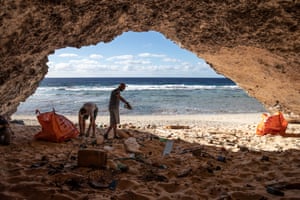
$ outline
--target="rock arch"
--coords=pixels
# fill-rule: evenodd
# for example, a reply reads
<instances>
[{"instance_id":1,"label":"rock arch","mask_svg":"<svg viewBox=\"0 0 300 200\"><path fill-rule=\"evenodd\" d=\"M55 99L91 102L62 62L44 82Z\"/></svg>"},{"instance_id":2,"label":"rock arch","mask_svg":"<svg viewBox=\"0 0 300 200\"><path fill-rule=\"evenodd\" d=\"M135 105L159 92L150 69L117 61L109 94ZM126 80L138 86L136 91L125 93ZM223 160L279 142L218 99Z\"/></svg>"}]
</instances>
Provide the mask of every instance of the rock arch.
<instances>
[{"instance_id":1,"label":"rock arch","mask_svg":"<svg viewBox=\"0 0 300 200\"><path fill-rule=\"evenodd\" d=\"M238 0L206 1L187 0L183 3L179 0L150 0L146 1L134 0L105 0L101 1L75 0L42 0L24 1L12 0L10 1L0 1L0 59L1 63L0 72L0 114L11 115L16 111L18 105L33 93L47 72L47 56L57 49L69 46L78 47L96 44L100 42L108 42L124 32L129 31L142 32L153 30L161 33L182 47L194 53L205 60L219 73L231 79L251 95L260 101L269 110L279 109L299 120L300 110L300 38L299 24L300 18L300 2L296 0L242 1Z\"/></svg>"}]
</instances>

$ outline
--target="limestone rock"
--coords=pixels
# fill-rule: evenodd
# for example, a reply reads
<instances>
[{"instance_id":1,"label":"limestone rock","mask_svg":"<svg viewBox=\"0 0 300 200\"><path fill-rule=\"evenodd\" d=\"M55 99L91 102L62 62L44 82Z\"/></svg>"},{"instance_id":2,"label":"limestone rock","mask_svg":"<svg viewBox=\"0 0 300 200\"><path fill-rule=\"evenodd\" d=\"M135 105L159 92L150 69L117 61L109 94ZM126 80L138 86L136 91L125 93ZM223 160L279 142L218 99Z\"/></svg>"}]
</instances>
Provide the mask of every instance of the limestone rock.
<instances>
[{"instance_id":1,"label":"limestone rock","mask_svg":"<svg viewBox=\"0 0 300 200\"><path fill-rule=\"evenodd\" d=\"M300 119L300 33L299 29L300 15L300 1L294 0L240 1L236 0L227 1L209 1L187 0L159 0L138 1L126 0L97 0L35 1L23 1L12 0L0 2L0 114L10 116L15 112L19 104L34 93L39 83L48 72L47 57L57 49L68 47L79 47L96 44L100 42L109 42L126 31L156 31L161 33L181 47L194 53L199 57L205 59L214 70L232 80L263 104L270 111L279 109L293 118Z\"/></svg>"}]
</instances>

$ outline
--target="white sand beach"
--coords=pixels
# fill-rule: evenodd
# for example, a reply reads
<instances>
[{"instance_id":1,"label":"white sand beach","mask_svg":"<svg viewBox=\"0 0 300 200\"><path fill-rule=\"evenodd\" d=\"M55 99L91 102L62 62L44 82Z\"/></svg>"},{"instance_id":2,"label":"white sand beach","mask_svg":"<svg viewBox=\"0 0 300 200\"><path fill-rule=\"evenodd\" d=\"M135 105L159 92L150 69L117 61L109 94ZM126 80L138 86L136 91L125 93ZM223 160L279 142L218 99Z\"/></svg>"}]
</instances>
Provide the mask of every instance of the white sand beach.
<instances>
[{"instance_id":1,"label":"white sand beach","mask_svg":"<svg viewBox=\"0 0 300 200\"><path fill-rule=\"evenodd\" d=\"M33 136L41 130L40 126L35 116L13 116L12 120L24 120L25 125L12 123L11 127L14 133L11 145L7 146L0 146L1 157L0 162L1 171L0 190L0 199L125 199L158 200L179 199L258 199L300 199L300 124L289 124L285 136L275 135L257 136L255 132L260 119L261 113L240 114L181 115L171 116L167 115L127 116L121 115L120 135L130 135L134 137L139 145L139 152L134 153L126 151L124 144L126 138L118 139L110 139L100 144L95 139L101 139L109 120L108 116L99 116L96 121L98 126L97 131L97 138L78 137L64 143L56 143L34 140ZM77 167L77 154L80 149L90 149L103 150L107 152L107 167L102 169ZM167 141L173 141L171 151L168 155L163 155ZM69 119L77 125L77 116L65 116Z\"/></svg>"}]
</instances>

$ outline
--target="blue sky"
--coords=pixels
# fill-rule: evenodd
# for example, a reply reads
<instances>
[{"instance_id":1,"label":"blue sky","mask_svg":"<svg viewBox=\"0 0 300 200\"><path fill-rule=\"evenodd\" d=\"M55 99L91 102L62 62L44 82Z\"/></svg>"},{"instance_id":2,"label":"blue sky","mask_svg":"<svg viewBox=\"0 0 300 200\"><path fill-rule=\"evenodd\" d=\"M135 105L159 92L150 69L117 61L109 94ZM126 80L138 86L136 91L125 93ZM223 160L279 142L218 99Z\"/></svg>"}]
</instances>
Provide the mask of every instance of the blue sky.
<instances>
[{"instance_id":1,"label":"blue sky","mask_svg":"<svg viewBox=\"0 0 300 200\"><path fill-rule=\"evenodd\" d=\"M135 32L127 32L117 37L112 41L108 43L98 43L97 45L82 47L79 49L70 47L62 49L56 50L54 54L48 56L48 60L49 71L46 77L224 77L217 74L206 64L204 60L200 59L194 54L180 47L172 41L167 39L160 33L151 31L139 33Z\"/></svg>"}]
</instances>

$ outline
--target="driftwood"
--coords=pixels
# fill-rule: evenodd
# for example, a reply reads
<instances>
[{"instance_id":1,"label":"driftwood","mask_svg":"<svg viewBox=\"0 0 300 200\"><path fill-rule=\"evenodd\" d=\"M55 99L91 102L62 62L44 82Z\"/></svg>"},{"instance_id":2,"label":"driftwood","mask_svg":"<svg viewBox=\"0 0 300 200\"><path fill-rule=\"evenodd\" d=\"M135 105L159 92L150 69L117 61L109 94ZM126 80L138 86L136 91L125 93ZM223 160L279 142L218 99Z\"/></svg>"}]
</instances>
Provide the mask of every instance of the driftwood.
<instances>
[{"instance_id":1,"label":"driftwood","mask_svg":"<svg viewBox=\"0 0 300 200\"><path fill-rule=\"evenodd\" d=\"M177 125L169 125L164 128L169 129L190 129L190 127L189 126Z\"/></svg>"}]
</instances>

